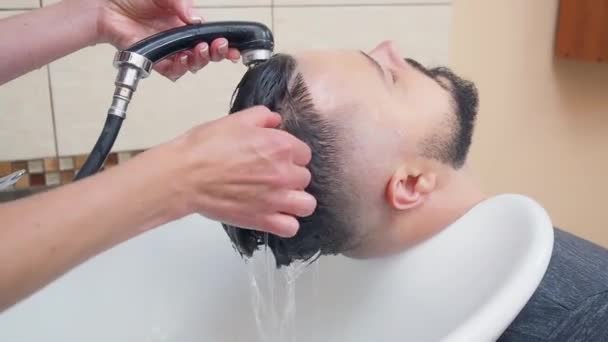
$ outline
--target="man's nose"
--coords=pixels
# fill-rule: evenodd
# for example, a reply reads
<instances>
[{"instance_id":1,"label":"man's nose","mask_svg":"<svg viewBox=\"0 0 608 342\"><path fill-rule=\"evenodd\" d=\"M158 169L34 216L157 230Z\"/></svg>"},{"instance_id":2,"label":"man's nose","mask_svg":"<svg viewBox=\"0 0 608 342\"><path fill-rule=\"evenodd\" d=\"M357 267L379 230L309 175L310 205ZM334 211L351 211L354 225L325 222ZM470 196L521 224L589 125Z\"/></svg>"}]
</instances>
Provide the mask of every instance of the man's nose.
<instances>
[{"instance_id":1,"label":"man's nose","mask_svg":"<svg viewBox=\"0 0 608 342\"><path fill-rule=\"evenodd\" d=\"M391 67L399 69L400 68L406 68L407 64L399 50L397 43L391 40L387 40L382 42L369 53L370 56L375 59L381 64Z\"/></svg>"}]
</instances>

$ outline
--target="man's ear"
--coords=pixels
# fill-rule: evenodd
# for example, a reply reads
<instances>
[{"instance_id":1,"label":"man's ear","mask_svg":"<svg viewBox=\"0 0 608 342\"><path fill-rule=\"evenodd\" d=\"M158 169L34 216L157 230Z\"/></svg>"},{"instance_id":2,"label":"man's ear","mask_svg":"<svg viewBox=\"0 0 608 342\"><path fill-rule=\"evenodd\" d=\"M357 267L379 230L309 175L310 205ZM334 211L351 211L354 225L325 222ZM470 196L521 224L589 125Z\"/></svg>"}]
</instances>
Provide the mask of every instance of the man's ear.
<instances>
[{"instance_id":1,"label":"man's ear","mask_svg":"<svg viewBox=\"0 0 608 342\"><path fill-rule=\"evenodd\" d=\"M405 210L413 208L421 204L429 193L433 191L436 185L436 180L437 176L432 170L423 171L412 168L401 167L396 170L387 184L386 195L386 199L391 207L398 210Z\"/></svg>"}]
</instances>

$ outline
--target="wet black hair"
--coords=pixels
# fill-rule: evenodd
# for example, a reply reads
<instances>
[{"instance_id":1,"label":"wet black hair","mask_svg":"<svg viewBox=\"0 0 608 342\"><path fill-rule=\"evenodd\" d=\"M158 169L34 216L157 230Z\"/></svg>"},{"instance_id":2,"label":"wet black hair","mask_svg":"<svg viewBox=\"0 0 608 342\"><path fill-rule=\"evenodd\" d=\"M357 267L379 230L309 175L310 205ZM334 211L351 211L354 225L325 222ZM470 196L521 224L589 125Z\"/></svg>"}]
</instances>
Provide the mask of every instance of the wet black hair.
<instances>
[{"instance_id":1,"label":"wet black hair","mask_svg":"<svg viewBox=\"0 0 608 342\"><path fill-rule=\"evenodd\" d=\"M282 123L280 128L290 133L308 145L312 151L312 159L308 166L312 176L311 182L305 190L317 199L316 211L309 217L299 218L300 228L295 237L283 238L273 235L223 224L224 228L238 252L247 257L252 256L254 252L267 243L275 257L277 267L288 265L295 260L311 260L315 256L340 253L348 249L352 238L352 231L347 213L348 200L345 194L347 186L339 156L338 129L327 119L323 118L315 108L307 87L301 75L296 72L296 61L291 55L277 54L267 61L248 70L236 88L229 113L234 113L253 106L262 105L282 115Z\"/></svg>"}]
</instances>

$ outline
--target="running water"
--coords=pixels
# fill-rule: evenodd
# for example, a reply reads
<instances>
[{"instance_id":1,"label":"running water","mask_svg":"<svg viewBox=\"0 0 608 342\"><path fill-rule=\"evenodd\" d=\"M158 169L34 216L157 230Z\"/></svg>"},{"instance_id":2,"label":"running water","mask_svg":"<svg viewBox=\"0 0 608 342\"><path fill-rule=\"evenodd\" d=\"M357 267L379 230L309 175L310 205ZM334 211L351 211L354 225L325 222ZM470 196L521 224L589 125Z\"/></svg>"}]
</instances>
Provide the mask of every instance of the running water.
<instances>
[{"instance_id":1,"label":"running water","mask_svg":"<svg viewBox=\"0 0 608 342\"><path fill-rule=\"evenodd\" d=\"M313 315L312 328L314 329L310 329L311 335L309 339L311 341L319 341L320 337L315 335L320 331L316 327L320 327L321 319L320 304L319 279L320 273L319 264L320 264L317 260L313 265L311 281L312 295Z\"/></svg>"},{"instance_id":2,"label":"running water","mask_svg":"<svg viewBox=\"0 0 608 342\"><path fill-rule=\"evenodd\" d=\"M248 268L252 297L252 303L258 334L259 342L297 342L296 317L296 281L309 265L308 261L304 262L298 261L294 262L289 266L277 270L274 257L268 246L268 235L266 235L262 257L256 255L248 260ZM315 274L313 286L317 286L315 281L319 274ZM282 277L275 277L275 273L280 273ZM318 272L317 268L312 272Z\"/></svg>"},{"instance_id":3,"label":"running water","mask_svg":"<svg viewBox=\"0 0 608 342\"><path fill-rule=\"evenodd\" d=\"M296 287L296 281L300 275L304 272L309 263L306 262L294 262L287 267L283 273L285 279L286 289L285 303L279 333L281 337L280 341L296 342L297 331L296 330L296 299L295 295Z\"/></svg>"},{"instance_id":4,"label":"running water","mask_svg":"<svg viewBox=\"0 0 608 342\"><path fill-rule=\"evenodd\" d=\"M262 293L263 288L259 285L255 275L253 260L248 260L249 265L248 270L251 288L252 292L251 296L252 300L252 306L256 323L258 336L260 342L270 341L268 337L268 332L273 330L272 328L268 329L268 327L275 321L272 319L268 319L268 316L263 294Z\"/></svg>"}]
</instances>

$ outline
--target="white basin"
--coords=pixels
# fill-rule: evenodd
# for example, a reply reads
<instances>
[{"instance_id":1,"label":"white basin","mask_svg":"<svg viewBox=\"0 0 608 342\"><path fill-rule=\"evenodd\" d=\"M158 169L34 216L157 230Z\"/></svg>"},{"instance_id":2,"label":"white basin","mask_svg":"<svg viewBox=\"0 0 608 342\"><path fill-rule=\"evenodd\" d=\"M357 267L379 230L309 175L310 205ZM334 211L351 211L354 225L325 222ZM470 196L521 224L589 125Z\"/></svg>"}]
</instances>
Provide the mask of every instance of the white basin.
<instances>
[{"instance_id":1,"label":"white basin","mask_svg":"<svg viewBox=\"0 0 608 342\"><path fill-rule=\"evenodd\" d=\"M517 195L501 195L483 202L447 229L426 242L395 257L375 260L352 260L342 257L323 257L298 279L296 289L296 320L297 338L288 341L350 342L391 341L490 341L496 339L521 310L539 283L548 265L553 245L553 229L549 218L543 208L528 198ZM78 342L193 341L216 342L259 341L251 303L251 290L247 267L232 248L227 237L219 224L197 216L190 216L120 245L82 265L36 294L0 315L0 341L15 342L44 341Z\"/></svg>"}]
</instances>

